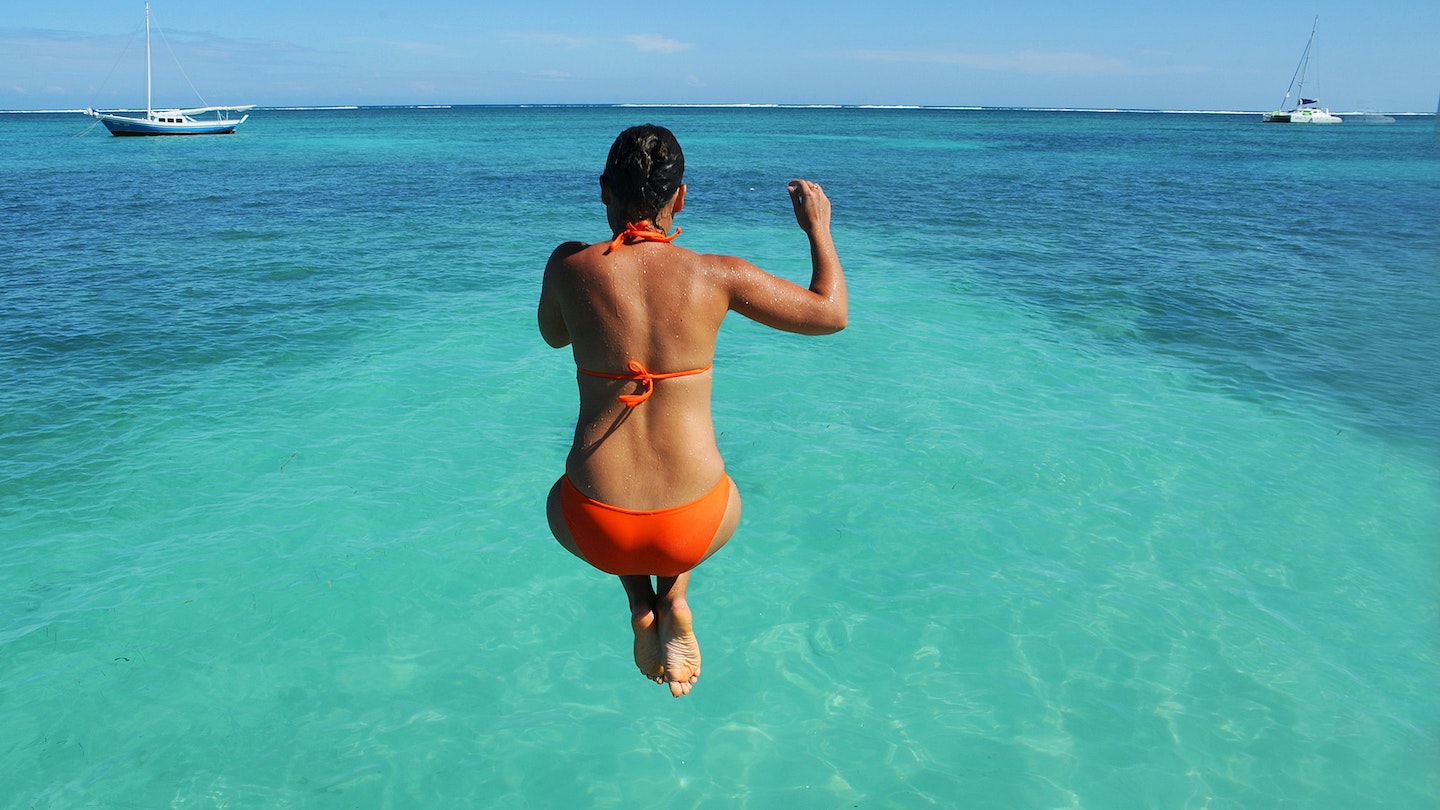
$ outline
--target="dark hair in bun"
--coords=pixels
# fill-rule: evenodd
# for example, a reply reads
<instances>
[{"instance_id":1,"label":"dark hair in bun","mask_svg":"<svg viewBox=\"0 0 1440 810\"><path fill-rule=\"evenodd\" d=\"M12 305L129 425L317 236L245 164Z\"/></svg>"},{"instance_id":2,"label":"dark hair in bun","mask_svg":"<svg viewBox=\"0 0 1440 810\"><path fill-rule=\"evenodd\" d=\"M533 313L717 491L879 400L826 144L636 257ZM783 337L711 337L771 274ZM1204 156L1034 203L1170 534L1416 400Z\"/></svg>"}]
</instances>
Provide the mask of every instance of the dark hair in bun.
<instances>
[{"instance_id":1,"label":"dark hair in bun","mask_svg":"<svg viewBox=\"0 0 1440 810\"><path fill-rule=\"evenodd\" d=\"M619 135L611 147L601 181L609 190L613 199L624 211L629 222L653 218L683 183L684 160L680 145L671 131L663 127L646 124L627 129Z\"/></svg>"}]
</instances>

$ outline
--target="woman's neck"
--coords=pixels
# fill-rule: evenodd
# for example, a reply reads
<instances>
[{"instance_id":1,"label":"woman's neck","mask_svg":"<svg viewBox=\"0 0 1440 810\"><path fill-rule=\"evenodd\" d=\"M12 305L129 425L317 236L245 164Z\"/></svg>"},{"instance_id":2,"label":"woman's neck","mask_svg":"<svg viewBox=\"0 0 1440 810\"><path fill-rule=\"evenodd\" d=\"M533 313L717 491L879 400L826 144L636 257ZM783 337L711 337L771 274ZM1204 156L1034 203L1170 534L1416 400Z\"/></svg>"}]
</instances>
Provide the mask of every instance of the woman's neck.
<instances>
[{"instance_id":1,"label":"woman's neck","mask_svg":"<svg viewBox=\"0 0 1440 810\"><path fill-rule=\"evenodd\" d=\"M649 230L664 234L669 232L673 223L673 215L665 211L660 212L652 217L628 218L622 212L612 209L608 213L607 220L613 234L618 234L633 225Z\"/></svg>"}]
</instances>

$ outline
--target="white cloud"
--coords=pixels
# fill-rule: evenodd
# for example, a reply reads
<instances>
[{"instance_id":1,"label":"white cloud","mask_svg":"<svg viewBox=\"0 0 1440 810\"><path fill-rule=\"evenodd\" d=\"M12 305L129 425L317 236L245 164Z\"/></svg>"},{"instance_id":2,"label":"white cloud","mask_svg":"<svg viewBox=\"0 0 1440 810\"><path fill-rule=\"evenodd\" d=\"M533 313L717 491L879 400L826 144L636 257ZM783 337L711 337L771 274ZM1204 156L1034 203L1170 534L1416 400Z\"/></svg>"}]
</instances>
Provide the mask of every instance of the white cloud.
<instances>
[{"instance_id":1,"label":"white cloud","mask_svg":"<svg viewBox=\"0 0 1440 810\"><path fill-rule=\"evenodd\" d=\"M652 34L627 35L626 40L635 46L638 50L646 52L674 53L690 49L694 47L692 43L684 43L674 39Z\"/></svg>"},{"instance_id":2,"label":"white cloud","mask_svg":"<svg viewBox=\"0 0 1440 810\"><path fill-rule=\"evenodd\" d=\"M573 49L582 47L585 43L582 39L558 33L536 32L534 33L514 33L507 36L508 41L522 44L561 47Z\"/></svg>"}]
</instances>

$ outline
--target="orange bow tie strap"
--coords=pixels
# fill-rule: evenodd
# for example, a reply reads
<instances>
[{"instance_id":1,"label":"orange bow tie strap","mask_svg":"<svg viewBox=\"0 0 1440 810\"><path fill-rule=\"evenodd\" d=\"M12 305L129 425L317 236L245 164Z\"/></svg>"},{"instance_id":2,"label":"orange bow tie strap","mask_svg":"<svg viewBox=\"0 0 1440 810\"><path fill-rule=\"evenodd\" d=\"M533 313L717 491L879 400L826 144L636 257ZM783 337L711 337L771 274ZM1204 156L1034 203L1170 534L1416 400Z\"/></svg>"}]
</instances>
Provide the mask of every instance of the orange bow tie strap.
<instances>
[{"instance_id":1,"label":"orange bow tie strap","mask_svg":"<svg viewBox=\"0 0 1440 810\"><path fill-rule=\"evenodd\" d=\"M582 373L592 376L609 379L636 381L640 383L641 389L637 394L621 394L617 398L628 407L634 407L646 401L653 394L655 380L675 378L700 374L710 370L713 364L708 364L700 368L675 372L651 373L638 361L633 360L628 363L630 374L617 374L578 369Z\"/></svg>"},{"instance_id":2,"label":"orange bow tie strap","mask_svg":"<svg viewBox=\"0 0 1440 810\"><path fill-rule=\"evenodd\" d=\"M667 236L662 232L658 232L645 226L649 225L648 220L637 223L628 223L625 229L612 240L606 252L607 254L613 251L623 244L627 244L631 240L670 243L681 233L681 228L677 227L674 233Z\"/></svg>"}]
</instances>

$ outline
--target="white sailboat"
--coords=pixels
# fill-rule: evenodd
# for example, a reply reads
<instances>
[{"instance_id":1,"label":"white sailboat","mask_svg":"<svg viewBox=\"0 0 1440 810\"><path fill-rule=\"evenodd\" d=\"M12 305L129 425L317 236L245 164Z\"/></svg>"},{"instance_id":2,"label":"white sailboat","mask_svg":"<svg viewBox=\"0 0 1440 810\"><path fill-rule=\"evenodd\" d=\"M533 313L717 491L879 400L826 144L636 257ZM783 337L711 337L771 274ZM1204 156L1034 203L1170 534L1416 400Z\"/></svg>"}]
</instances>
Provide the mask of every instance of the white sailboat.
<instances>
[{"instance_id":1,"label":"white sailboat","mask_svg":"<svg viewBox=\"0 0 1440 810\"><path fill-rule=\"evenodd\" d=\"M1304 89L1318 29L1318 18L1317 16L1309 39L1280 109L1264 114L1263 121L1269 123L1341 123L1343 119L1330 113L1329 109L1320 107L1318 98L1306 98ZM1287 109L1293 92L1298 100L1294 108ZM1318 85L1318 77L1311 84L1313 88ZM1318 95L1312 88L1312 95Z\"/></svg>"},{"instance_id":2,"label":"white sailboat","mask_svg":"<svg viewBox=\"0 0 1440 810\"><path fill-rule=\"evenodd\" d=\"M152 105L151 76L150 12L148 1L145 6L146 18L146 113L144 118L102 112L91 108L84 113L96 118L115 136L229 134L248 119L248 114L236 119L230 117L231 113L245 113L255 105L213 106L185 109L154 110ZM194 117L213 113L214 118L204 119Z\"/></svg>"}]
</instances>

